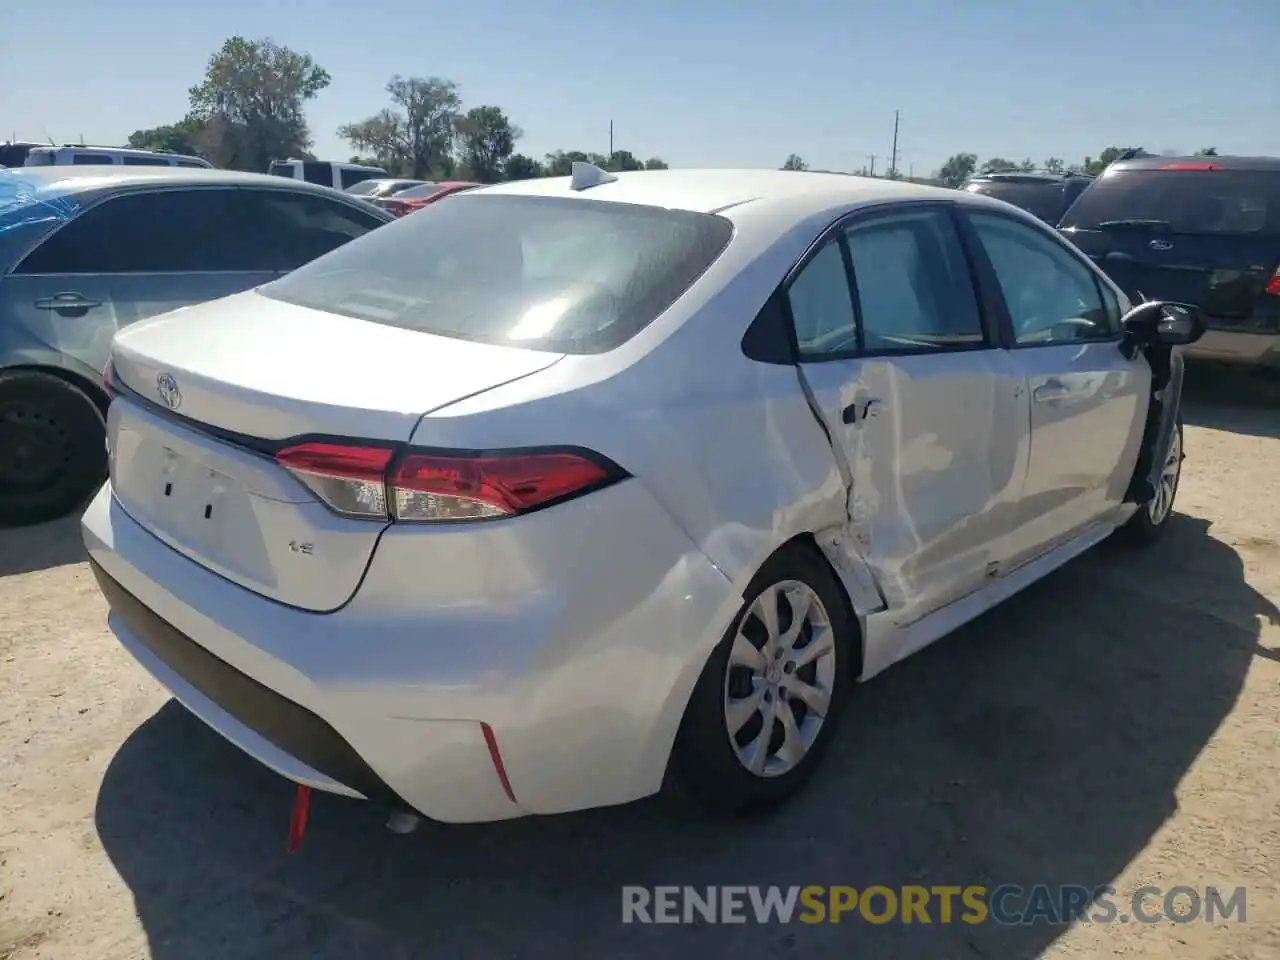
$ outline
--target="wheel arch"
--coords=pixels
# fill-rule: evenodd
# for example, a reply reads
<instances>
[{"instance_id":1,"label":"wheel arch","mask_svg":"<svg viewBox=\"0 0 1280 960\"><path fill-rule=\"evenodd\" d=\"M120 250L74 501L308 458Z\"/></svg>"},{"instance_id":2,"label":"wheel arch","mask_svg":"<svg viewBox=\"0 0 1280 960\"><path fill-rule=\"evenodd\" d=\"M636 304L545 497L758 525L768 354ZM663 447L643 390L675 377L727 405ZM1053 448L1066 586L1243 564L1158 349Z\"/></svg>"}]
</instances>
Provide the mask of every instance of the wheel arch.
<instances>
[{"instance_id":1,"label":"wheel arch","mask_svg":"<svg viewBox=\"0 0 1280 960\"><path fill-rule=\"evenodd\" d=\"M51 376L79 389L95 407L105 423L110 398L103 387L78 373L63 367L38 363L19 363L0 367L0 375L15 373L36 373Z\"/></svg>"}]
</instances>

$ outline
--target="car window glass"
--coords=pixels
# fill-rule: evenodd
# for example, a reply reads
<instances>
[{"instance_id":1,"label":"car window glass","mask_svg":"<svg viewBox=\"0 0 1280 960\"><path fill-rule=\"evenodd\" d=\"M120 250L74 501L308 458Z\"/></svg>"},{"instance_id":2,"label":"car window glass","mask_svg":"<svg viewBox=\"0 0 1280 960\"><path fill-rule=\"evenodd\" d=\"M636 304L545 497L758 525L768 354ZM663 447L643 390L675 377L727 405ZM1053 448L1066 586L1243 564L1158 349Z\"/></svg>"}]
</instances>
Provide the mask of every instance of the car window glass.
<instances>
[{"instance_id":1,"label":"car window glass","mask_svg":"<svg viewBox=\"0 0 1280 960\"><path fill-rule=\"evenodd\" d=\"M236 191L224 189L196 190L170 190L120 195L95 205L50 236L24 259L15 272L49 274L195 272L227 271L245 269L241 239L226 220L230 199Z\"/></svg>"},{"instance_id":2,"label":"car window glass","mask_svg":"<svg viewBox=\"0 0 1280 960\"><path fill-rule=\"evenodd\" d=\"M570 198L480 194L450 198L386 225L260 289L262 294L291 303L440 336L559 352L600 353L619 346L661 315L707 269L730 241L733 224L719 216L633 204Z\"/></svg>"},{"instance_id":3,"label":"car window glass","mask_svg":"<svg viewBox=\"0 0 1280 960\"><path fill-rule=\"evenodd\" d=\"M938 349L984 343L984 336L976 297L963 251L948 213L936 210L899 213L854 225L846 233L852 263L865 350L878 352Z\"/></svg>"},{"instance_id":4,"label":"car window glass","mask_svg":"<svg viewBox=\"0 0 1280 960\"><path fill-rule=\"evenodd\" d=\"M799 354L811 357L857 347L857 330L847 274L839 243L833 241L827 243L808 263L789 285L788 294Z\"/></svg>"},{"instance_id":5,"label":"car window glass","mask_svg":"<svg viewBox=\"0 0 1280 960\"><path fill-rule=\"evenodd\" d=\"M1042 344L1084 341L1109 337L1115 330L1092 272L1055 239L1005 217L975 213L970 219L996 274L1012 323L1015 342L1019 344Z\"/></svg>"},{"instance_id":6,"label":"car window glass","mask_svg":"<svg viewBox=\"0 0 1280 960\"><path fill-rule=\"evenodd\" d=\"M1178 234L1280 235L1280 172L1237 170L1183 171L1179 170L1117 170L1104 175L1083 192L1064 217L1062 227L1088 230L1117 229L1117 224L1141 225L1145 221L1167 224L1167 229Z\"/></svg>"},{"instance_id":7,"label":"car window glass","mask_svg":"<svg viewBox=\"0 0 1280 960\"><path fill-rule=\"evenodd\" d=\"M165 166L173 165L167 158L159 157L148 157L125 155L122 158L124 165Z\"/></svg>"},{"instance_id":8,"label":"car window glass","mask_svg":"<svg viewBox=\"0 0 1280 960\"><path fill-rule=\"evenodd\" d=\"M368 171L346 168L342 168L340 172L341 188L344 190L358 183L374 178L378 174Z\"/></svg>"},{"instance_id":9,"label":"car window glass","mask_svg":"<svg viewBox=\"0 0 1280 960\"><path fill-rule=\"evenodd\" d=\"M72 161L73 165L90 165L113 164L113 159L110 155L78 153L73 155Z\"/></svg>"},{"instance_id":10,"label":"car window glass","mask_svg":"<svg viewBox=\"0 0 1280 960\"><path fill-rule=\"evenodd\" d=\"M177 166L183 167L200 168L207 168L207 164L194 160L177 159L175 162Z\"/></svg>"},{"instance_id":11,"label":"car window glass","mask_svg":"<svg viewBox=\"0 0 1280 960\"><path fill-rule=\"evenodd\" d=\"M271 190L240 190L237 215L252 252L256 269L292 270L382 225L382 220L345 204L307 193Z\"/></svg>"}]
</instances>

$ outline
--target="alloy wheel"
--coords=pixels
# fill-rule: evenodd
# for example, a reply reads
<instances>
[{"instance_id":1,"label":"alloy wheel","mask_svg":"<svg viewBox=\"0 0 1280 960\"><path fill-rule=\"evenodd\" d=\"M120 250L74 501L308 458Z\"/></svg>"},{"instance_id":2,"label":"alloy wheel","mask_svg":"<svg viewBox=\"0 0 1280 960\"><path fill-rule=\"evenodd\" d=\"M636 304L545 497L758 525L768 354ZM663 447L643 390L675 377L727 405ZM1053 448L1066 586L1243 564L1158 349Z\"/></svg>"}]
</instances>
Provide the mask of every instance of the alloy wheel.
<instances>
[{"instance_id":1,"label":"alloy wheel","mask_svg":"<svg viewBox=\"0 0 1280 960\"><path fill-rule=\"evenodd\" d=\"M1165 520L1171 511L1179 479L1182 459L1182 441L1181 430L1175 429L1170 444L1170 448L1157 483L1155 494L1148 505L1148 514L1152 525L1159 525Z\"/></svg>"},{"instance_id":2,"label":"alloy wheel","mask_svg":"<svg viewBox=\"0 0 1280 960\"><path fill-rule=\"evenodd\" d=\"M814 743L831 707L836 675L836 649L830 617L817 593L803 581L787 580L772 585L757 596L742 619L732 644L724 686L724 716L730 740L740 764L759 777L775 777L793 770L808 753Z\"/></svg>"}]
</instances>

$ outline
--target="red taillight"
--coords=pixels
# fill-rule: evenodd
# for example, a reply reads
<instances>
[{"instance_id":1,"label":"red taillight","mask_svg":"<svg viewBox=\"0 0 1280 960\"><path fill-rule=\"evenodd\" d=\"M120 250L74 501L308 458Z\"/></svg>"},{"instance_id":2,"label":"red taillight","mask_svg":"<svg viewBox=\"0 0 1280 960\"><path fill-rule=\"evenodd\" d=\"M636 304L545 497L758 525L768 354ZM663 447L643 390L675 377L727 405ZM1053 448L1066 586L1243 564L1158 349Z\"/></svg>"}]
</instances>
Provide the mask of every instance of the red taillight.
<instances>
[{"instance_id":1,"label":"red taillight","mask_svg":"<svg viewBox=\"0 0 1280 960\"><path fill-rule=\"evenodd\" d=\"M445 455L409 454L397 465L392 483L396 519L412 521L471 520L514 515L598 486L610 479L611 471L600 464L574 453L531 452L506 456L460 457Z\"/></svg>"},{"instance_id":2,"label":"red taillight","mask_svg":"<svg viewBox=\"0 0 1280 960\"><path fill-rule=\"evenodd\" d=\"M1268 282L1265 288L1265 293L1274 296L1280 296L1280 267L1278 267Z\"/></svg>"},{"instance_id":3,"label":"red taillight","mask_svg":"<svg viewBox=\"0 0 1280 960\"><path fill-rule=\"evenodd\" d=\"M391 448L364 447L342 444L316 442L299 444L279 451L275 458L335 511L352 516L374 519L388 517L388 508L385 480L386 470L393 456Z\"/></svg>"},{"instance_id":4,"label":"red taillight","mask_svg":"<svg viewBox=\"0 0 1280 960\"><path fill-rule=\"evenodd\" d=\"M1221 166L1216 163L1208 161L1181 161L1163 165L1161 169L1172 171L1213 171L1220 170Z\"/></svg>"},{"instance_id":5,"label":"red taillight","mask_svg":"<svg viewBox=\"0 0 1280 960\"><path fill-rule=\"evenodd\" d=\"M410 451L393 463L393 450L318 442L298 444L280 451L275 458L335 511L349 516L410 522L444 522L490 519L517 515L598 488L626 475L620 469L599 457L571 451L526 451L478 456Z\"/></svg>"}]
</instances>

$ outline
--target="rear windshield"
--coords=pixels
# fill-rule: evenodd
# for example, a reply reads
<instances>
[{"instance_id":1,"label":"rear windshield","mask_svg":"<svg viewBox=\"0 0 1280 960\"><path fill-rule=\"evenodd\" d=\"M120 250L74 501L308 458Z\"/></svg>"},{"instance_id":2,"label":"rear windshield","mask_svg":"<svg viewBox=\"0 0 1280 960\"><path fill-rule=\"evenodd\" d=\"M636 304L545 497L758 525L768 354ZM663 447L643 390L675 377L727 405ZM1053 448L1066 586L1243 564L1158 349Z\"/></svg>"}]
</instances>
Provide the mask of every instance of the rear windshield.
<instances>
[{"instance_id":1,"label":"rear windshield","mask_svg":"<svg viewBox=\"0 0 1280 960\"><path fill-rule=\"evenodd\" d=\"M55 165L55 160L53 153L49 151L39 150L33 150L27 156L23 165L30 166Z\"/></svg>"},{"instance_id":2,"label":"rear windshield","mask_svg":"<svg viewBox=\"0 0 1280 960\"><path fill-rule=\"evenodd\" d=\"M579 199L474 194L450 197L344 246L259 289L267 296L290 303L387 325L480 342L578 354L603 352L621 345L654 320L692 284L722 252L733 233L730 222L715 215Z\"/></svg>"},{"instance_id":3,"label":"rear windshield","mask_svg":"<svg viewBox=\"0 0 1280 960\"><path fill-rule=\"evenodd\" d=\"M968 191L1008 202L1052 224L1056 224L1065 211L1066 203L1064 185L1060 182L1022 182L980 181L967 186Z\"/></svg>"},{"instance_id":4,"label":"rear windshield","mask_svg":"<svg viewBox=\"0 0 1280 960\"><path fill-rule=\"evenodd\" d=\"M1127 223L1165 226L1174 233L1270 235L1280 234L1280 172L1225 170L1201 171L1120 170L1101 177L1079 197L1063 219L1061 227L1090 230L1109 229Z\"/></svg>"},{"instance_id":5,"label":"rear windshield","mask_svg":"<svg viewBox=\"0 0 1280 960\"><path fill-rule=\"evenodd\" d=\"M395 196L402 199L412 199L427 198L438 192L442 189L441 185L434 183L426 183L409 187L397 192Z\"/></svg>"}]
</instances>

